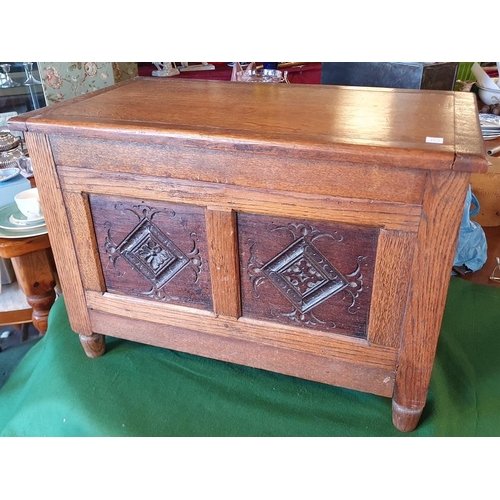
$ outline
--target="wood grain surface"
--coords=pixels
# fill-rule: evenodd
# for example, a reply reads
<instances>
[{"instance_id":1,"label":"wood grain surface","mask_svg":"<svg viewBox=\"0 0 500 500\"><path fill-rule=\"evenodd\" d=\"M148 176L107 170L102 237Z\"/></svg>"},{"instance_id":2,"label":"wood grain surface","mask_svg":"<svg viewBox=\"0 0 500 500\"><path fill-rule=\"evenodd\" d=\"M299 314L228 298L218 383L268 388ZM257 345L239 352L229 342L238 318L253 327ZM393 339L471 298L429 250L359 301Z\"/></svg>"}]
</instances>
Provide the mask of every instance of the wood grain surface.
<instances>
[{"instance_id":1,"label":"wood grain surface","mask_svg":"<svg viewBox=\"0 0 500 500\"><path fill-rule=\"evenodd\" d=\"M43 206L45 218L52 250L56 264L62 290L68 303L71 304L68 313L72 329L76 332L88 336L92 335L79 268L79 264L71 233L68 217L59 180L47 136L40 134L26 133L25 137L37 182L41 205Z\"/></svg>"},{"instance_id":2,"label":"wood grain surface","mask_svg":"<svg viewBox=\"0 0 500 500\"><path fill-rule=\"evenodd\" d=\"M10 120L9 126L26 134L72 328L78 333L87 355L94 357L104 354L106 334L373 393L393 398L393 423L399 430L410 431L418 424L426 399L470 172L485 172L487 167L474 96L452 92L311 85L275 85L148 78L139 78Z\"/></svg>"},{"instance_id":3,"label":"wood grain surface","mask_svg":"<svg viewBox=\"0 0 500 500\"><path fill-rule=\"evenodd\" d=\"M321 85L250 85L238 82L191 81L138 77L125 85L119 85L62 106L52 107L24 118L11 120L11 128L70 135L152 143L182 143L199 147L232 150L250 147L254 154L259 150L278 155L365 163L368 150L373 161L381 161L388 167L410 164L422 169L468 169L470 163L467 158L455 157L455 150L474 156L473 169L478 167L477 156L482 154L482 145L468 139L479 133L478 121L464 120L457 134L455 116L463 114L475 104L474 95L440 91L377 89ZM437 138L439 142L427 142L428 137ZM416 155L416 151L425 151L426 155Z\"/></svg>"}]
</instances>

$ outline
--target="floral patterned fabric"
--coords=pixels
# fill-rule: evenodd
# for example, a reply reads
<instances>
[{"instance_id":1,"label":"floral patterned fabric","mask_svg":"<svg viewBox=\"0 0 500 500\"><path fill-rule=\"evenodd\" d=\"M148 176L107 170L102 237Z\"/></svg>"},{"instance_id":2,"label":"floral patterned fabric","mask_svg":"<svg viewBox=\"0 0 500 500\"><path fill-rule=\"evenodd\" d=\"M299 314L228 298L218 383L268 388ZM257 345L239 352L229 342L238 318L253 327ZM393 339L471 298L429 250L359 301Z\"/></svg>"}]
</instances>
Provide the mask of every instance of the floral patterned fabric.
<instances>
[{"instance_id":1,"label":"floral patterned fabric","mask_svg":"<svg viewBox=\"0 0 500 500\"><path fill-rule=\"evenodd\" d=\"M130 62L39 62L38 66L41 79L47 104L48 105L59 102L103 88L136 76L138 75L137 63Z\"/></svg>"}]
</instances>

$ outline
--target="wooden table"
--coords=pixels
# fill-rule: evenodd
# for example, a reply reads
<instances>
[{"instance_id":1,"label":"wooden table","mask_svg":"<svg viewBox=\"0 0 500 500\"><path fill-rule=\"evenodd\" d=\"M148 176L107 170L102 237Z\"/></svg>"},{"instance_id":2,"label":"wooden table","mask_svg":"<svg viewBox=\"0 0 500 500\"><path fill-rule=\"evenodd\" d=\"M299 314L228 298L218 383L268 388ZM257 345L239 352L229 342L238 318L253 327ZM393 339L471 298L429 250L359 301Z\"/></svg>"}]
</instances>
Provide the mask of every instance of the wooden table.
<instances>
[{"instance_id":1,"label":"wooden table","mask_svg":"<svg viewBox=\"0 0 500 500\"><path fill-rule=\"evenodd\" d=\"M175 79L139 78L9 120L10 129L23 131L32 161L72 328L78 333L87 356L101 356L105 350L105 334L368 392L392 398L394 425L405 432L415 428L425 405L470 173L487 170L475 104L472 94L437 91L374 89L313 85L256 84Z\"/></svg>"},{"instance_id":2,"label":"wooden table","mask_svg":"<svg viewBox=\"0 0 500 500\"><path fill-rule=\"evenodd\" d=\"M49 239L47 235L36 236L36 237L13 239L0 238L0 256L11 260L19 286L26 296L27 302L32 308L32 323L43 336L47 330L47 322L50 309L55 300L56 273Z\"/></svg>"}]
</instances>

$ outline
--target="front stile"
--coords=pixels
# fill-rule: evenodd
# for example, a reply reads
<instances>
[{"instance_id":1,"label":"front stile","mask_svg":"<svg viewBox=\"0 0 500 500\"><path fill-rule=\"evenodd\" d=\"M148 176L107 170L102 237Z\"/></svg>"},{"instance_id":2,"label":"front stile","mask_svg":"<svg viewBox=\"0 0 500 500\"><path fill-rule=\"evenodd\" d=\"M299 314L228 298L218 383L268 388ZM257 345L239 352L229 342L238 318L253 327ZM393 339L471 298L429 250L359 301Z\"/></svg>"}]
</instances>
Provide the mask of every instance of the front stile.
<instances>
[{"instance_id":1,"label":"front stile","mask_svg":"<svg viewBox=\"0 0 500 500\"><path fill-rule=\"evenodd\" d=\"M25 138L27 147L30 152L37 184L40 194L40 199L44 209L48 233L63 293L66 301L75 304L69 311L69 318L72 329L81 336L83 348L89 357L95 357L103 354L105 349L104 336L93 333L88 315L84 289L79 270L79 264L71 232L65 204L56 167L47 135L29 132L25 132Z\"/></svg>"}]
</instances>

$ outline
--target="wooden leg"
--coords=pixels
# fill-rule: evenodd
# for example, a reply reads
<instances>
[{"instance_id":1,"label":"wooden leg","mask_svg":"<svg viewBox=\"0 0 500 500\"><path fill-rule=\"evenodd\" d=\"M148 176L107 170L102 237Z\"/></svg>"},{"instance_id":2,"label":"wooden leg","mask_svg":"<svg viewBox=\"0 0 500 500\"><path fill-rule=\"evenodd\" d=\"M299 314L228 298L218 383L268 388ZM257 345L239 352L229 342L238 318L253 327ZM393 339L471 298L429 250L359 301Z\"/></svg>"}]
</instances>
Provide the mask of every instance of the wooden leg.
<instances>
[{"instance_id":1,"label":"wooden leg","mask_svg":"<svg viewBox=\"0 0 500 500\"><path fill-rule=\"evenodd\" d=\"M410 408L405 408L393 400L392 403L392 418L394 426L399 430L403 432L411 432L416 428L418 424L423 411L423 407L414 409Z\"/></svg>"},{"instance_id":2,"label":"wooden leg","mask_svg":"<svg viewBox=\"0 0 500 500\"><path fill-rule=\"evenodd\" d=\"M95 334L91 336L88 336L80 334L79 337L83 348L86 354L89 358L96 358L102 356L105 352L105 339L104 335L99 334Z\"/></svg>"},{"instance_id":3,"label":"wooden leg","mask_svg":"<svg viewBox=\"0 0 500 500\"><path fill-rule=\"evenodd\" d=\"M457 243L460 221L455 214L462 213L469 179L469 175L464 172L435 172L427 178L424 194L422 218L417 235L418 244L414 251L409 300L404 321L404 333L398 361L393 398L393 423L400 431L411 432L417 425L426 402L447 295L452 265Z\"/></svg>"},{"instance_id":4,"label":"wooden leg","mask_svg":"<svg viewBox=\"0 0 500 500\"><path fill-rule=\"evenodd\" d=\"M56 282L54 273L49 256L48 249L31 252L11 259L19 286L26 296L28 304L32 307L33 311L32 321L34 325L43 336L47 332L47 323L49 312L56 298L56 294L54 289Z\"/></svg>"}]
</instances>

